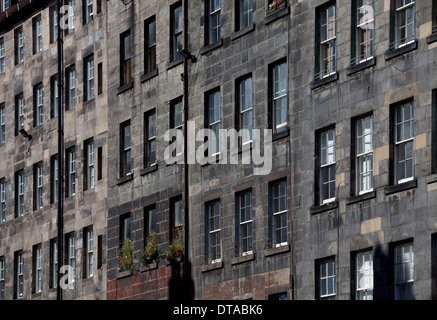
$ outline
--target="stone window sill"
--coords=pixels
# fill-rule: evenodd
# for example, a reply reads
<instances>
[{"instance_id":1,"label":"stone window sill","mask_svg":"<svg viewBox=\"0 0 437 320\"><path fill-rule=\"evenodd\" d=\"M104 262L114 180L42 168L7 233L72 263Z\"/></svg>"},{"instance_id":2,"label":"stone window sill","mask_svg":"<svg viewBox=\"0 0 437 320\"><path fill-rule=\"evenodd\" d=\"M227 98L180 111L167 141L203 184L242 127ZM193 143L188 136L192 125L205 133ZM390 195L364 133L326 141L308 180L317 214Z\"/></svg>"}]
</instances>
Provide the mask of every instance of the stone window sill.
<instances>
[{"instance_id":1,"label":"stone window sill","mask_svg":"<svg viewBox=\"0 0 437 320\"><path fill-rule=\"evenodd\" d=\"M237 257L231 259L231 265L235 265L255 260L255 253L251 253L246 255Z\"/></svg>"},{"instance_id":2,"label":"stone window sill","mask_svg":"<svg viewBox=\"0 0 437 320\"><path fill-rule=\"evenodd\" d=\"M149 174L149 173L157 171L158 167L158 166L156 163L155 165L145 168L141 169L140 174L142 176Z\"/></svg>"},{"instance_id":3,"label":"stone window sill","mask_svg":"<svg viewBox=\"0 0 437 320\"><path fill-rule=\"evenodd\" d=\"M363 62L355 64L356 65L350 66L347 70L347 74L348 76L366 69L372 67L376 65L376 58L374 57L364 62Z\"/></svg>"},{"instance_id":4,"label":"stone window sill","mask_svg":"<svg viewBox=\"0 0 437 320\"><path fill-rule=\"evenodd\" d=\"M121 272L117 272L116 278L119 279L128 277L132 275L130 271L123 271Z\"/></svg>"},{"instance_id":5,"label":"stone window sill","mask_svg":"<svg viewBox=\"0 0 437 320\"><path fill-rule=\"evenodd\" d=\"M87 106L91 105L95 103L95 97L92 98L87 100L84 100L83 105L83 107L89 107ZM71 106L73 107L67 109L66 112L70 111L75 109L75 106Z\"/></svg>"},{"instance_id":6,"label":"stone window sill","mask_svg":"<svg viewBox=\"0 0 437 320\"><path fill-rule=\"evenodd\" d=\"M426 180L426 183L429 184L436 183L437 181L437 175L430 175L432 176L428 176Z\"/></svg>"},{"instance_id":7,"label":"stone window sill","mask_svg":"<svg viewBox=\"0 0 437 320\"><path fill-rule=\"evenodd\" d=\"M346 200L346 204L348 205L367 200L372 199L376 197L376 191L373 191L351 197L347 199Z\"/></svg>"},{"instance_id":8,"label":"stone window sill","mask_svg":"<svg viewBox=\"0 0 437 320\"><path fill-rule=\"evenodd\" d=\"M334 201L320 205L311 207L310 210L310 214L312 215L327 211L332 210L338 208L338 201Z\"/></svg>"},{"instance_id":9,"label":"stone window sill","mask_svg":"<svg viewBox=\"0 0 437 320\"><path fill-rule=\"evenodd\" d=\"M433 43L437 41L437 33L435 33L431 34L431 35L427 37L427 44L429 44Z\"/></svg>"},{"instance_id":10,"label":"stone window sill","mask_svg":"<svg viewBox=\"0 0 437 320\"><path fill-rule=\"evenodd\" d=\"M141 265L140 270L140 272L146 272L152 270L154 270L158 268L158 263L159 262L155 261L151 263L146 265Z\"/></svg>"},{"instance_id":11,"label":"stone window sill","mask_svg":"<svg viewBox=\"0 0 437 320\"><path fill-rule=\"evenodd\" d=\"M287 7L269 10L267 11L266 16L264 19L264 24L267 25L279 19L288 15L290 10L288 6Z\"/></svg>"},{"instance_id":12,"label":"stone window sill","mask_svg":"<svg viewBox=\"0 0 437 320\"><path fill-rule=\"evenodd\" d=\"M179 59L173 60L168 62L167 67L166 69L169 70L183 63L183 59L181 58L177 58Z\"/></svg>"},{"instance_id":13,"label":"stone window sill","mask_svg":"<svg viewBox=\"0 0 437 320\"><path fill-rule=\"evenodd\" d=\"M255 24L252 24L248 26L238 31L237 31L231 35L231 40L233 41L246 35L254 31L255 29Z\"/></svg>"},{"instance_id":14,"label":"stone window sill","mask_svg":"<svg viewBox=\"0 0 437 320\"><path fill-rule=\"evenodd\" d=\"M184 155L183 153L176 156L172 156L170 159L166 159L166 164L167 168L169 166L183 164L184 162Z\"/></svg>"},{"instance_id":15,"label":"stone window sill","mask_svg":"<svg viewBox=\"0 0 437 320\"><path fill-rule=\"evenodd\" d=\"M201 271L202 273L207 272L218 269L223 268L223 261L219 261L221 262L218 262L206 265L202 265L201 267Z\"/></svg>"},{"instance_id":16,"label":"stone window sill","mask_svg":"<svg viewBox=\"0 0 437 320\"><path fill-rule=\"evenodd\" d=\"M119 95L133 88L133 81L129 83L122 86L117 89L117 95Z\"/></svg>"},{"instance_id":17,"label":"stone window sill","mask_svg":"<svg viewBox=\"0 0 437 320\"><path fill-rule=\"evenodd\" d=\"M207 160L207 162L202 164L201 165L202 168L207 166L209 165L216 164L220 164L220 161L224 159L223 153L220 153L206 158Z\"/></svg>"},{"instance_id":18,"label":"stone window sill","mask_svg":"<svg viewBox=\"0 0 437 320\"><path fill-rule=\"evenodd\" d=\"M152 71L148 73L142 75L140 79L141 84L142 83L151 79L157 76L158 74L158 70L157 68Z\"/></svg>"},{"instance_id":19,"label":"stone window sill","mask_svg":"<svg viewBox=\"0 0 437 320\"><path fill-rule=\"evenodd\" d=\"M282 245L277 247L269 248L264 250L264 256L267 257L283 253L291 251L290 250L290 245L288 244L284 245Z\"/></svg>"},{"instance_id":20,"label":"stone window sill","mask_svg":"<svg viewBox=\"0 0 437 320\"><path fill-rule=\"evenodd\" d=\"M272 141L276 141L289 136L289 130L287 126L286 130L274 133L272 136Z\"/></svg>"},{"instance_id":21,"label":"stone window sill","mask_svg":"<svg viewBox=\"0 0 437 320\"><path fill-rule=\"evenodd\" d=\"M318 79L313 81L310 86L311 88L311 90L313 90L327 84L338 80L338 74L336 71L334 74L321 78Z\"/></svg>"},{"instance_id":22,"label":"stone window sill","mask_svg":"<svg viewBox=\"0 0 437 320\"><path fill-rule=\"evenodd\" d=\"M133 173L130 174L123 177L118 178L117 181L117 185L119 185L119 186L129 181L132 181L133 179Z\"/></svg>"},{"instance_id":23,"label":"stone window sill","mask_svg":"<svg viewBox=\"0 0 437 320\"><path fill-rule=\"evenodd\" d=\"M44 210L44 208L36 208L38 209L34 209L33 212L34 217L37 217L42 215Z\"/></svg>"},{"instance_id":24,"label":"stone window sill","mask_svg":"<svg viewBox=\"0 0 437 320\"><path fill-rule=\"evenodd\" d=\"M95 188L96 183L93 188L89 188L85 190L85 189L83 190L84 194L84 196L86 196L94 193L96 191L94 190Z\"/></svg>"},{"instance_id":25,"label":"stone window sill","mask_svg":"<svg viewBox=\"0 0 437 320\"><path fill-rule=\"evenodd\" d=\"M417 40L415 40L415 41L411 43L398 48L391 49L385 53L385 60L387 61L407 53L413 51L417 49Z\"/></svg>"},{"instance_id":26,"label":"stone window sill","mask_svg":"<svg viewBox=\"0 0 437 320\"><path fill-rule=\"evenodd\" d=\"M223 39L220 39L220 40L214 43L204 46L200 51L200 55L204 55L214 50L223 46Z\"/></svg>"},{"instance_id":27,"label":"stone window sill","mask_svg":"<svg viewBox=\"0 0 437 320\"><path fill-rule=\"evenodd\" d=\"M41 299L41 297L42 293L40 292L35 292L37 293L32 293L32 299Z\"/></svg>"},{"instance_id":28,"label":"stone window sill","mask_svg":"<svg viewBox=\"0 0 437 320\"><path fill-rule=\"evenodd\" d=\"M399 192L404 191L418 187L417 186L417 179L415 179L410 181L394 185L386 187L385 186L384 193L386 195L388 195Z\"/></svg>"}]
</instances>

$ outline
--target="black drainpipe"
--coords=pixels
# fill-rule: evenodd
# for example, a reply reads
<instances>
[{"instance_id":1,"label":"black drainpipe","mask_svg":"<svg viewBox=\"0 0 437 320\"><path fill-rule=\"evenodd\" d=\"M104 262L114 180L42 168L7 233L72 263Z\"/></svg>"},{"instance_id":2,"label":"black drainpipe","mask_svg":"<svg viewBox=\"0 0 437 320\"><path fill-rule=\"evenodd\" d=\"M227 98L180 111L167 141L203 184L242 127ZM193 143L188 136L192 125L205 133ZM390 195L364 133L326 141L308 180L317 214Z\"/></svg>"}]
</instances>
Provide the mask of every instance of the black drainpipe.
<instances>
[{"instance_id":1,"label":"black drainpipe","mask_svg":"<svg viewBox=\"0 0 437 320\"><path fill-rule=\"evenodd\" d=\"M63 41L62 30L60 24L60 14L61 0L57 0L56 10L58 21L58 31L57 48L58 54L57 58L58 70L57 78L58 96L58 166L58 198L57 229L58 233L57 238L57 244L58 248L57 257L57 295L56 293L57 300L62 300L61 277L60 269L63 263L63 189L63 114L63 90L62 92L63 84L63 79L62 75L63 65Z\"/></svg>"},{"instance_id":2,"label":"black drainpipe","mask_svg":"<svg viewBox=\"0 0 437 320\"><path fill-rule=\"evenodd\" d=\"M184 224L185 228L184 237L184 264L183 268L184 276L184 285L187 299L192 299L191 284L191 271L189 257L189 181L188 149L188 138L187 140L188 132L187 128L188 116L188 58L184 57L183 60L183 93L184 101L183 105L184 109L184 171ZM188 0L183 0L184 29L184 33L183 37L184 41L184 49L188 49L188 31L187 33L188 25Z\"/></svg>"}]
</instances>

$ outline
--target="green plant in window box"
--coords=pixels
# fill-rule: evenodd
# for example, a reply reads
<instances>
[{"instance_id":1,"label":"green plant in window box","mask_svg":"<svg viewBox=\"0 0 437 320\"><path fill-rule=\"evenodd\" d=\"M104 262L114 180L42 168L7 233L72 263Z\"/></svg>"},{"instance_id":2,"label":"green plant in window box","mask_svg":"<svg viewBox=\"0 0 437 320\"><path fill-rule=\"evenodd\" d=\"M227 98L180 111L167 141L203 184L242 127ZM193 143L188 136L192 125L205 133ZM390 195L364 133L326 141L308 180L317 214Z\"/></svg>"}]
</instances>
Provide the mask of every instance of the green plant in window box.
<instances>
[{"instance_id":1,"label":"green plant in window box","mask_svg":"<svg viewBox=\"0 0 437 320\"><path fill-rule=\"evenodd\" d=\"M169 262L176 261L180 260L182 258L183 254L183 249L182 232L182 228L183 227L179 226L174 228L174 239L169 244L168 242L169 250L166 255L167 255L167 259Z\"/></svg>"},{"instance_id":2,"label":"green plant in window box","mask_svg":"<svg viewBox=\"0 0 437 320\"><path fill-rule=\"evenodd\" d=\"M148 234L147 237L145 248L141 252L140 262L144 265L148 265L158 260L160 256L159 253L157 245L157 237L156 233L151 233L153 234Z\"/></svg>"},{"instance_id":3,"label":"green plant in window box","mask_svg":"<svg viewBox=\"0 0 437 320\"><path fill-rule=\"evenodd\" d=\"M126 240L123 244L119 251L118 264L118 268L119 272L128 271L131 273L134 273L135 269L134 269L132 245L130 240Z\"/></svg>"}]
</instances>

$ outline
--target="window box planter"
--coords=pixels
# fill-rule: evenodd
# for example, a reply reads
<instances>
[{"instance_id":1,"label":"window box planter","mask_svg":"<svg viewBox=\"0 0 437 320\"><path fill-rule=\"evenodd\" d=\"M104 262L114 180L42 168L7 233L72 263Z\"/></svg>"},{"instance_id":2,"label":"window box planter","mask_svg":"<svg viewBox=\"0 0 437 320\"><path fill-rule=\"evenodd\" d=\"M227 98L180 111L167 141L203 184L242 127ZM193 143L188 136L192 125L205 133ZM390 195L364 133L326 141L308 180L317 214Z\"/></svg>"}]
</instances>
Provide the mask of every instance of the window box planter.
<instances>
[{"instance_id":1,"label":"window box planter","mask_svg":"<svg viewBox=\"0 0 437 320\"><path fill-rule=\"evenodd\" d=\"M267 25L279 19L288 15L289 13L289 8L284 0L280 5L275 7L271 9L267 9L266 16L264 19L264 24Z\"/></svg>"},{"instance_id":2,"label":"window box planter","mask_svg":"<svg viewBox=\"0 0 437 320\"><path fill-rule=\"evenodd\" d=\"M270 14L277 11L282 9L286 7L286 1L284 0L274 0L276 1L271 1L268 6L267 10L267 14Z\"/></svg>"}]
</instances>

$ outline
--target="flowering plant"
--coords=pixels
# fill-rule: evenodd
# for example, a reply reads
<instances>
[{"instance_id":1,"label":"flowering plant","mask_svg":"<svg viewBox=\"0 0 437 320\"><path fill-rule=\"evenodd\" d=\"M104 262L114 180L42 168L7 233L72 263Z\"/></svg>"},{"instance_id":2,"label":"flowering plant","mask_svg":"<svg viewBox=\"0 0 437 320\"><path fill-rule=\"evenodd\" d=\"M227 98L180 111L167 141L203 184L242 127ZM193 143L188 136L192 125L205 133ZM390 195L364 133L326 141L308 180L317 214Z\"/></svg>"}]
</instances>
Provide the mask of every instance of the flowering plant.
<instances>
[{"instance_id":1,"label":"flowering plant","mask_svg":"<svg viewBox=\"0 0 437 320\"><path fill-rule=\"evenodd\" d=\"M274 0L276 1L272 1L269 5L269 10L276 9L285 1L283 0Z\"/></svg>"},{"instance_id":2,"label":"flowering plant","mask_svg":"<svg viewBox=\"0 0 437 320\"><path fill-rule=\"evenodd\" d=\"M131 242L130 240L126 240L123 244L121 248L120 248L118 260L118 267L119 271L128 271L132 273L134 273L133 253L132 250Z\"/></svg>"},{"instance_id":3,"label":"flowering plant","mask_svg":"<svg viewBox=\"0 0 437 320\"><path fill-rule=\"evenodd\" d=\"M182 257L183 253L182 229L182 227L175 227L174 230L174 238L172 242L168 244L169 248L169 250L167 253L167 260L170 262Z\"/></svg>"},{"instance_id":4,"label":"flowering plant","mask_svg":"<svg viewBox=\"0 0 437 320\"><path fill-rule=\"evenodd\" d=\"M157 246L156 233L151 233L153 234L148 234L147 237L146 244L144 250L142 250L140 260L143 264L149 264L155 261L159 258L159 252Z\"/></svg>"}]
</instances>

